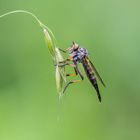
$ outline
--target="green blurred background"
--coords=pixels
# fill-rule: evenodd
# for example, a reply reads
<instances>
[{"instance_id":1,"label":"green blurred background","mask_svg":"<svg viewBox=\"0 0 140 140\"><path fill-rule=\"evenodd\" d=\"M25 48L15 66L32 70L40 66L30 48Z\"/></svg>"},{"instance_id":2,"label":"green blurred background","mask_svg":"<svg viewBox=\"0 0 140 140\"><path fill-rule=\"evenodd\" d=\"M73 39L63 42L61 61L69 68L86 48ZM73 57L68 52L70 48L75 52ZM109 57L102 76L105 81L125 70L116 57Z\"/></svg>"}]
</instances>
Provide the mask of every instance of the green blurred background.
<instances>
[{"instance_id":1,"label":"green blurred background","mask_svg":"<svg viewBox=\"0 0 140 140\"><path fill-rule=\"evenodd\" d=\"M51 28L57 39L59 46L64 49L70 46L73 40L89 49L90 56L106 84L106 89L99 83L103 100L101 104L98 101L95 91L87 79L81 83L68 88L67 95L63 100L59 106L58 97L55 84L54 67L50 55L45 43L43 33L32 17L21 13L8 16L0 20L0 140L134 140L140 140L140 134L140 75L139 77L140 66L140 1L136 0L73 0L69 1L63 0L42 0L38 1L32 0L10 0L0 0L0 14L17 9L23 9L32 12L45 24Z\"/></svg>"}]
</instances>

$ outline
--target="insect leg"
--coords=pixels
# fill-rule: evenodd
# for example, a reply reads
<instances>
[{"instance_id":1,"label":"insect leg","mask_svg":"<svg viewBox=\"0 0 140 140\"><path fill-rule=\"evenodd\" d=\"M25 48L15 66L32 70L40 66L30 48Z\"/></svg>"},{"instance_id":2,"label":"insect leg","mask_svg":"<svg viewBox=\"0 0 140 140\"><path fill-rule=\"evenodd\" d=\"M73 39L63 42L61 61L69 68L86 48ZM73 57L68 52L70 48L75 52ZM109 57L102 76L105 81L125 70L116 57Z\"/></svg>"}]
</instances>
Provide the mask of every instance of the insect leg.
<instances>
[{"instance_id":1,"label":"insect leg","mask_svg":"<svg viewBox=\"0 0 140 140\"><path fill-rule=\"evenodd\" d=\"M75 80L68 82L65 87L63 91L63 93L64 93L70 84L77 83L81 82L83 80Z\"/></svg>"},{"instance_id":2,"label":"insect leg","mask_svg":"<svg viewBox=\"0 0 140 140\"><path fill-rule=\"evenodd\" d=\"M67 50L64 50L60 48L58 48L59 50L60 51L64 53L67 53Z\"/></svg>"},{"instance_id":3,"label":"insect leg","mask_svg":"<svg viewBox=\"0 0 140 140\"><path fill-rule=\"evenodd\" d=\"M72 59L71 57L63 61L60 61L59 64L56 64L60 67L62 67L68 65L74 67L75 67L75 64L71 64L69 63L73 60Z\"/></svg>"},{"instance_id":4,"label":"insect leg","mask_svg":"<svg viewBox=\"0 0 140 140\"><path fill-rule=\"evenodd\" d=\"M76 74L68 74L65 76L77 76L79 74L80 77L83 81L84 77L79 68L78 69L78 65L72 64L70 64L68 65L74 67L75 73Z\"/></svg>"},{"instance_id":5,"label":"insect leg","mask_svg":"<svg viewBox=\"0 0 140 140\"><path fill-rule=\"evenodd\" d=\"M84 77L80 71L77 64L76 66L75 64L74 70L75 68L75 74L78 75L79 73L79 75L81 79L82 80L74 80L67 83L64 88L63 93L64 93L70 84L81 82L83 79L84 81Z\"/></svg>"},{"instance_id":6,"label":"insect leg","mask_svg":"<svg viewBox=\"0 0 140 140\"><path fill-rule=\"evenodd\" d=\"M70 64L69 62L61 62L61 63L54 65L56 66L57 65L59 67L63 67L67 65L72 67L76 67L75 66L74 64Z\"/></svg>"},{"instance_id":7,"label":"insect leg","mask_svg":"<svg viewBox=\"0 0 140 140\"><path fill-rule=\"evenodd\" d=\"M59 50L60 51L64 53L67 53L68 52L70 48L68 48L65 50L64 50L60 48L58 48Z\"/></svg>"},{"instance_id":8,"label":"insect leg","mask_svg":"<svg viewBox=\"0 0 140 140\"><path fill-rule=\"evenodd\" d=\"M79 75L82 80L84 80L84 76L83 75L78 67L78 65L76 65L75 69Z\"/></svg>"},{"instance_id":9,"label":"insect leg","mask_svg":"<svg viewBox=\"0 0 140 140\"><path fill-rule=\"evenodd\" d=\"M67 58L66 60L58 62L60 63L64 63L68 62L73 61L73 58L71 57Z\"/></svg>"},{"instance_id":10,"label":"insect leg","mask_svg":"<svg viewBox=\"0 0 140 140\"><path fill-rule=\"evenodd\" d=\"M74 68L75 73L73 74L66 74L66 76L77 76L78 74L78 73L75 67Z\"/></svg>"}]
</instances>

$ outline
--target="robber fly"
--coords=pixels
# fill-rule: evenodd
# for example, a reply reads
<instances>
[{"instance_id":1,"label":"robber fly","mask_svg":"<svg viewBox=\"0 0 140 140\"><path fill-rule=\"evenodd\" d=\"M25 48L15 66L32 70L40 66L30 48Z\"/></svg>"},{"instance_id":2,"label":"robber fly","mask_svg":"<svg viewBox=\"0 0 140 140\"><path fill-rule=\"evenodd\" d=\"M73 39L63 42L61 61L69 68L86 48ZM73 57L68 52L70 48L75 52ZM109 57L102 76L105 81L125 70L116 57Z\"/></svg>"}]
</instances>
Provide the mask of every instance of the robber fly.
<instances>
[{"instance_id":1,"label":"robber fly","mask_svg":"<svg viewBox=\"0 0 140 140\"><path fill-rule=\"evenodd\" d=\"M96 78L97 76L99 80L100 80L104 87L105 85L103 81L97 71L93 64L90 60L89 58L89 54L87 50L87 49L84 48L79 46L79 45L74 42L73 41L73 45L65 51L60 49L61 51L66 52L68 51L70 57L66 60L62 62L61 61L59 66L71 65L70 66L74 67L75 73L76 74L67 74L67 76L74 76L79 75L81 78L81 80L76 80L68 82L65 87L63 92L65 92L66 89L70 84L79 82L84 79L84 77L80 71L77 64L82 63L83 67L85 71L86 75L91 83L92 85L95 89L97 93L99 101L101 102L101 97L97 82ZM71 64L70 62L72 61L73 63Z\"/></svg>"}]
</instances>

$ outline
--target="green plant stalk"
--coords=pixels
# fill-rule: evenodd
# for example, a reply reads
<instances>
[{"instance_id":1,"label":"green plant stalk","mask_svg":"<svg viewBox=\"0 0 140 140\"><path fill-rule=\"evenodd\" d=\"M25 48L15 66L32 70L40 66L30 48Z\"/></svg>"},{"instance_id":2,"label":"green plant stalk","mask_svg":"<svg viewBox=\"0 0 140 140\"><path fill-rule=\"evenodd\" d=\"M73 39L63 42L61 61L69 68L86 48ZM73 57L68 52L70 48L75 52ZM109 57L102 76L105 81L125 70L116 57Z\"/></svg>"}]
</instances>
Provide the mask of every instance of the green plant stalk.
<instances>
[{"instance_id":1,"label":"green plant stalk","mask_svg":"<svg viewBox=\"0 0 140 140\"><path fill-rule=\"evenodd\" d=\"M56 74L55 72L56 82L57 92L59 93L59 97L63 95L62 90L63 92L64 84L65 83L66 83L65 69L63 66L63 68L58 66L58 64L59 62L64 60L62 55L61 54L59 50L56 46L56 40L54 35L51 30L38 19L37 16L36 16L32 13L28 11L22 10L14 10L16 11L11 11L6 13L2 15L0 15L0 18L2 18L9 15L16 13L24 13L32 16L39 25L43 30L45 37L46 42L50 53L54 62L55 66Z\"/></svg>"},{"instance_id":2,"label":"green plant stalk","mask_svg":"<svg viewBox=\"0 0 140 140\"><path fill-rule=\"evenodd\" d=\"M37 16L34 15L34 14L28 11L25 11L25 10L15 10L15 11L7 12L7 13L5 13L6 14L0 15L0 18L6 17L5 16L8 16L8 15L15 14L15 13L25 13L25 14L31 15L35 19L35 21L37 21L37 22L41 28L44 30L44 29L47 30L48 34L51 36L53 44L56 40L55 37L52 32L47 26L43 24L37 17ZM51 51L53 51L53 48L49 48L49 51L51 52ZM52 49L52 50L51 50Z\"/></svg>"}]
</instances>

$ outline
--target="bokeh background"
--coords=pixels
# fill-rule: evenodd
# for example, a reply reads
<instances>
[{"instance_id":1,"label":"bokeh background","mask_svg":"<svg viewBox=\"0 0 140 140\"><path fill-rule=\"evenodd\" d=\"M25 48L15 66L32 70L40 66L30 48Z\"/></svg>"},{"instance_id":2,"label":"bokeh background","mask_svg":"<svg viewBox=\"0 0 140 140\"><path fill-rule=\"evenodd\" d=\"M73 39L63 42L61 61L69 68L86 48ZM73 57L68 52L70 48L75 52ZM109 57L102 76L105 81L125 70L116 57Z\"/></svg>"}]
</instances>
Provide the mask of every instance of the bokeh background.
<instances>
[{"instance_id":1,"label":"bokeh background","mask_svg":"<svg viewBox=\"0 0 140 140\"><path fill-rule=\"evenodd\" d=\"M73 0L68 1L64 0L42 0L38 1L32 0L10 0L0 0L0 15L12 10L21 9L27 10L34 13L44 24L51 28L57 39L58 45L63 49L69 47L73 41L75 41L89 50L91 59L97 68L106 85L106 89L99 83L103 101L99 104L95 91L87 79L81 83L69 87L67 91L67 95L59 105L55 84L54 67L50 55L45 43L43 32L31 16L21 13L8 16L4 18L0 19L0 140L133 140L140 140L140 75L139 77L140 68L140 1L136 0ZM67 71L73 71L69 69Z\"/></svg>"}]
</instances>

